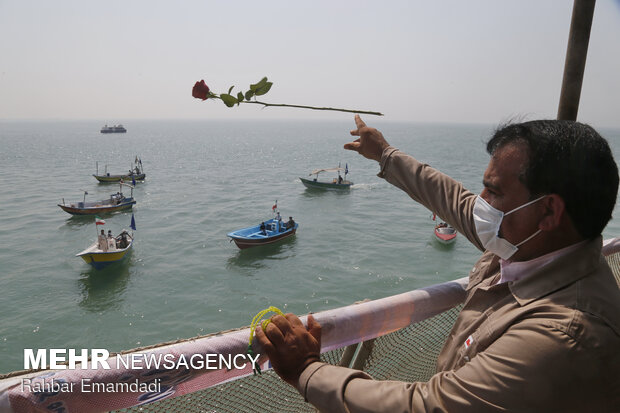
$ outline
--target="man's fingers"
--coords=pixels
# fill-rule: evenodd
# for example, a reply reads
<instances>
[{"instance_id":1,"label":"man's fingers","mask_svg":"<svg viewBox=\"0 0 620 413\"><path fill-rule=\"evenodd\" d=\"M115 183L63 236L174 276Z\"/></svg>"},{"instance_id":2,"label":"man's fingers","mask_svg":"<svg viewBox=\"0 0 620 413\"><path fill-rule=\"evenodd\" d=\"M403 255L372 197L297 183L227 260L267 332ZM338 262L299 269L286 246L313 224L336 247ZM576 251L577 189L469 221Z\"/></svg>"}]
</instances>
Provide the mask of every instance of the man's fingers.
<instances>
[{"instance_id":1,"label":"man's fingers","mask_svg":"<svg viewBox=\"0 0 620 413\"><path fill-rule=\"evenodd\" d=\"M365 122L363 121L362 120L360 116L356 114L354 118L355 119L355 123L358 130L366 126Z\"/></svg>"},{"instance_id":2,"label":"man's fingers","mask_svg":"<svg viewBox=\"0 0 620 413\"><path fill-rule=\"evenodd\" d=\"M260 326L255 331L255 337L258 342L267 353L268 354L270 354L274 349L274 347L272 343L267 337Z\"/></svg>"},{"instance_id":3,"label":"man's fingers","mask_svg":"<svg viewBox=\"0 0 620 413\"><path fill-rule=\"evenodd\" d=\"M359 152L360 145L359 139L355 140L355 141L344 144L344 149L351 150L353 150Z\"/></svg>"},{"instance_id":4,"label":"man's fingers","mask_svg":"<svg viewBox=\"0 0 620 413\"><path fill-rule=\"evenodd\" d=\"M355 130L351 130L350 133L351 135L355 136L359 136L361 132L359 130L367 126L366 125L365 122L362 121L360 116L359 115L355 115L354 120L355 120L356 128Z\"/></svg>"},{"instance_id":5,"label":"man's fingers","mask_svg":"<svg viewBox=\"0 0 620 413\"><path fill-rule=\"evenodd\" d=\"M274 315L276 316L271 317L271 323L269 324L274 324L273 328L274 327L278 328L281 334L284 336L293 329L288 319L283 316L279 315Z\"/></svg>"},{"instance_id":6,"label":"man's fingers","mask_svg":"<svg viewBox=\"0 0 620 413\"><path fill-rule=\"evenodd\" d=\"M286 315L285 313L285 317L289 322L293 328L300 327L301 327L305 329L305 327L299 318L295 315L291 313L287 313Z\"/></svg>"},{"instance_id":7,"label":"man's fingers","mask_svg":"<svg viewBox=\"0 0 620 413\"><path fill-rule=\"evenodd\" d=\"M274 347L278 347L284 345L285 341L284 339L284 335L280 328L272 321L272 322L268 324L263 332L266 338L270 340ZM256 330L262 329L262 326L259 326Z\"/></svg>"}]
</instances>

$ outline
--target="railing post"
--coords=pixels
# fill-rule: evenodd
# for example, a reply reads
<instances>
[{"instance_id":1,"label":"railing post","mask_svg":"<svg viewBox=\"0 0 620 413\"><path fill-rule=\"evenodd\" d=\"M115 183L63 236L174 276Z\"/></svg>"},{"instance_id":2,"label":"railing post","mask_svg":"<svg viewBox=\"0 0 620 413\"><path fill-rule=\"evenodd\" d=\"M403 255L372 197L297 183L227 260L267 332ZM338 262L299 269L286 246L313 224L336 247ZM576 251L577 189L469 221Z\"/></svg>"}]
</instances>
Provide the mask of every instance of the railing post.
<instances>
[{"instance_id":1,"label":"railing post","mask_svg":"<svg viewBox=\"0 0 620 413\"><path fill-rule=\"evenodd\" d=\"M361 345L351 367L353 369L359 370L363 370L364 365L367 359L370 355L374 346L375 339L369 339L371 340L364 341Z\"/></svg>"},{"instance_id":2,"label":"railing post","mask_svg":"<svg viewBox=\"0 0 620 413\"><path fill-rule=\"evenodd\" d=\"M349 367L359 345L359 343L355 343L350 345L346 347L342 356L338 364L340 366L345 367Z\"/></svg>"},{"instance_id":3,"label":"railing post","mask_svg":"<svg viewBox=\"0 0 620 413\"><path fill-rule=\"evenodd\" d=\"M567 50L566 55L563 80L557 118L560 120L576 120L578 110L589 41L595 4L595 0L575 0L574 3Z\"/></svg>"}]
</instances>

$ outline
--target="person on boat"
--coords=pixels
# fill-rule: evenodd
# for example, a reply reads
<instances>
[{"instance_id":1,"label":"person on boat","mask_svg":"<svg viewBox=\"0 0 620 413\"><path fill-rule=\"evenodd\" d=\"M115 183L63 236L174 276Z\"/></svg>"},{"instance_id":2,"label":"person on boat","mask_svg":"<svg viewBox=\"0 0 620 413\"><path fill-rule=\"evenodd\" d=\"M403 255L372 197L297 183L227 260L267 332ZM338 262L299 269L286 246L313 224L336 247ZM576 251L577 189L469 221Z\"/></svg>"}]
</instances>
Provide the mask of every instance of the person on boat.
<instances>
[{"instance_id":1,"label":"person on boat","mask_svg":"<svg viewBox=\"0 0 620 413\"><path fill-rule=\"evenodd\" d=\"M295 227L295 222L292 217L293 216L290 216L288 222L286 224L286 228L287 230Z\"/></svg>"},{"instance_id":2,"label":"person on boat","mask_svg":"<svg viewBox=\"0 0 620 413\"><path fill-rule=\"evenodd\" d=\"M545 412L618 411L620 397L620 290L602 254L602 231L610 219L616 202L618 186L618 169L607 141L590 126L570 121L541 120L500 126L486 145L491 159L483 176L484 188L480 196L468 191L457 181L389 145L380 132L368 126L356 115L356 129L350 133L360 138L343 146L381 164L379 176L406 192L411 198L439 214L484 253L470 271L465 302L437 360L436 373L426 382L375 381L364 372L323 363L319 361L321 328L310 314L307 328L292 314L274 316L264 330L259 328L256 336L276 372L321 411L339 412L380 411L436 411L449 412L530 411Z\"/></svg>"},{"instance_id":3,"label":"person on boat","mask_svg":"<svg viewBox=\"0 0 620 413\"><path fill-rule=\"evenodd\" d=\"M104 252L107 252L108 250L108 242L106 237L105 232L102 228L100 234L98 237L98 249L99 249Z\"/></svg>"},{"instance_id":4,"label":"person on boat","mask_svg":"<svg viewBox=\"0 0 620 413\"><path fill-rule=\"evenodd\" d=\"M113 235L111 230L108 230L107 238L108 250L115 250L116 248L116 241Z\"/></svg>"},{"instance_id":5,"label":"person on boat","mask_svg":"<svg viewBox=\"0 0 620 413\"><path fill-rule=\"evenodd\" d=\"M279 211L277 211L276 214L275 218L276 230L278 232L280 232L282 225L282 219Z\"/></svg>"},{"instance_id":6,"label":"person on boat","mask_svg":"<svg viewBox=\"0 0 620 413\"><path fill-rule=\"evenodd\" d=\"M260 230L263 235L267 235L266 231L266 227L264 222L261 222L260 229Z\"/></svg>"},{"instance_id":7,"label":"person on boat","mask_svg":"<svg viewBox=\"0 0 620 413\"><path fill-rule=\"evenodd\" d=\"M129 246L128 236L127 238L128 235L126 231L124 231L120 234L119 238L120 238L118 242L118 248L123 249L127 248L128 244Z\"/></svg>"},{"instance_id":8,"label":"person on boat","mask_svg":"<svg viewBox=\"0 0 620 413\"><path fill-rule=\"evenodd\" d=\"M343 180L342 176L339 174L338 177L338 184L342 184Z\"/></svg>"}]
</instances>

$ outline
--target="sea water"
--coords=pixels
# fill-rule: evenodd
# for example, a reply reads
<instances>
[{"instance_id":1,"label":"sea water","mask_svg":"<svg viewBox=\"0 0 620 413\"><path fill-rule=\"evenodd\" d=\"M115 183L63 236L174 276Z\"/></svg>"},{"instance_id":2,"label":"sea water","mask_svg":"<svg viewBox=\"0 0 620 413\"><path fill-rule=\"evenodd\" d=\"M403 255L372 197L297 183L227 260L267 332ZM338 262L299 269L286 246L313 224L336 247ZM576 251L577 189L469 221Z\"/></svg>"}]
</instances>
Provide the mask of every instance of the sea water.
<instances>
[{"instance_id":1,"label":"sea water","mask_svg":"<svg viewBox=\"0 0 620 413\"><path fill-rule=\"evenodd\" d=\"M112 352L250 325L253 315L271 305L300 315L345 305L367 298L375 299L465 276L480 253L461 236L448 248L434 241L432 212L412 201L406 194L376 176L379 164L342 148L353 126L353 121L123 121L128 133L100 135L101 121L0 121L0 374L23 368L23 348L104 348ZM489 159L483 148L495 125L410 124L368 119L368 123L379 128L393 145L457 179L475 193L482 191L482 175ZM93 217L74 217L62 211L56 204L79 200L100 200L119 190L119 185L98 183L93 176L98 161L99 172L121 173L130 169L136 156L142 159L147 180L136 185L134 213L137 227L134 248L127 260L97 272L75 255L96 240L97 229ZM291 215L300 226L296 235L276 245L240 251L225 235L232 230L250 226L272 217L272 206L276 201L285 220ZM346 192L320 192L306 189L298 179L319 168L340 166L348 166L352 189ZM114 234L130 227L131 211L102 216ZM611 144L617 159L620 149L620 130L600 130ZM603 236L620 236L619 221L612 221Z\"/></svg>"}]
</instances>

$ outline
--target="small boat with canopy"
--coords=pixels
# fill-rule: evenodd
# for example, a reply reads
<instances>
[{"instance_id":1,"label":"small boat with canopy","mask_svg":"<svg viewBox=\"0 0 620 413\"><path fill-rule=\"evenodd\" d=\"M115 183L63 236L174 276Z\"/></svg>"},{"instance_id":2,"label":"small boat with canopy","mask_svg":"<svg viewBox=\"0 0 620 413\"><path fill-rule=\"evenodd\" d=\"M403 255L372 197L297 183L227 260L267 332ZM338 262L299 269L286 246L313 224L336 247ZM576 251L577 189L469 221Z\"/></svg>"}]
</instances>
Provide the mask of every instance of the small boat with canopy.
<instances>
[{"instance_id":1,"label":"small boat with canopy","mask_svg":"<svg viewBox=\"0 0 620 413\"><path fill-rule=\"evenodd\" d=\"M348 190L354 183L348 180L347 181L348 167L347 163L344 168L339 167L333 168L318 169L311 172L308 176L315 176L314 179L299 178L306 187L310 189L337 190ZM337 178L334 178L330 181L319 181L319 174L326 173L337 173ZM340 173L344 171L344 178Z\"/></svg>"}]
</instances>

